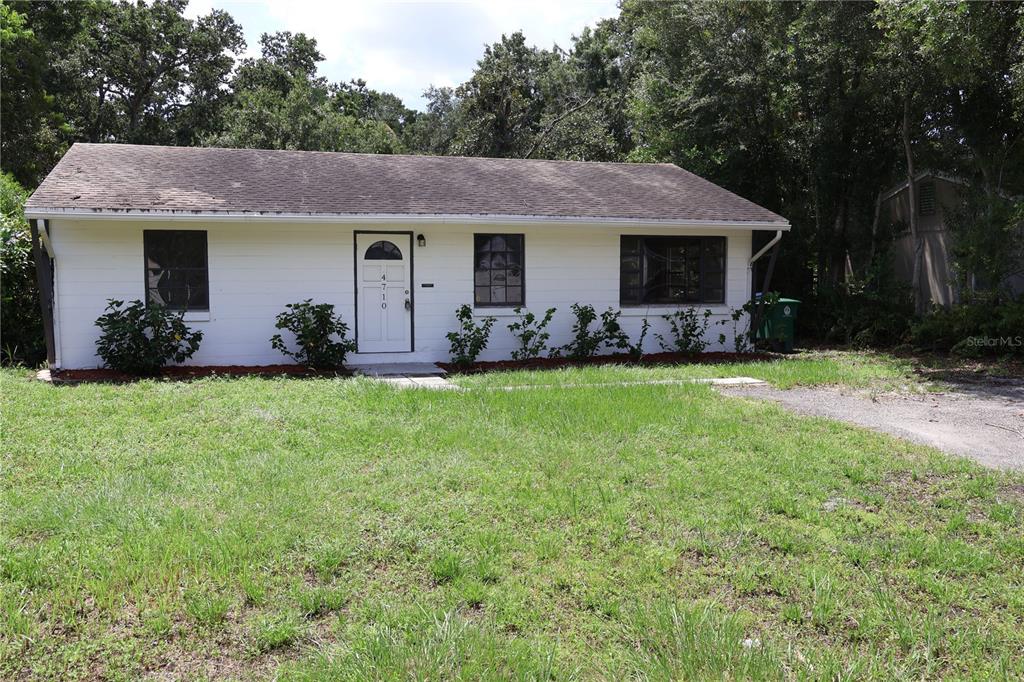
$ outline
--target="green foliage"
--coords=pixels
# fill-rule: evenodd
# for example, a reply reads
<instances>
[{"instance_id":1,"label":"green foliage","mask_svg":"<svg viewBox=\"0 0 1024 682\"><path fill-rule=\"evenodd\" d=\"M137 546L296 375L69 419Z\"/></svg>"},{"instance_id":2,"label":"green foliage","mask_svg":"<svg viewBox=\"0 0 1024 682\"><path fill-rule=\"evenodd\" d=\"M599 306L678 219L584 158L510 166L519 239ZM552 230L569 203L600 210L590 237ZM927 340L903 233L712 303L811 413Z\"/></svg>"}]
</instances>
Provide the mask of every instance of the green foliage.
<instances>
[{"instance_id":1,"label":"green foliage","mask_svg":"<svg viewBox=\"0 0 1024 682\"><path fill-rule=\"evenodd\" d=\"M635 360L641 359L644 356L643 347L651 325L649 319L645 317L642 321L640 333L636 342L627 344L626 348L628 355Z\"/></svg>"},{"instance_id":2,"label":"green foliage","mask_svg":"<svg viewBox=\"0 0 1024 682\"><path fill-rule=\"evenodd\" d=\"M450 343L450 352L453 363L462 366L468 366L475 362L482 351L486 349L492 327L497 319L493 317L484 317L478 325L474 321L472 308L466 303L456 310L456 317L459 322L459 329L448 333L446 337Z\"/></svg>"},{"instance_id":3,"label":"green foliage","mask_svg":"<svg viewBox=\"0 0 1024 682\"><path fill-rule=\"evenodd\" d=\"M662 348L668 352L675 352L694 355L703 352L707 347L709 343L707 332L712 314L711 309L704 309L702 314L693 306L662 316L670 325L670 336L667 340L662 334L655 334Z\"/></svg>"},{"instance_id":4,"label":"green foliage","mask_svg":"<svg viewBox=\"0 0 1024 682\"><path fill-rule=\"evenodd\" d=\"M0 359L3 363L20 362L35 366L46 358L46 353L32 250L30 230L23 209L27 194L10 174L0 174L0 350Z\"/></svg>"},{"instance_id":5,"label":"green foliage","mask_svg":"<svg viewBox=\"0 0 1024 682\"><path fill-rule=\"evenodd\" d=\"M743 307L732 309L729 319L721 320L716 324L724 326L731 325L734 352L743 353L751 352L754 348L749 324L752 319L754 301L748 301ZM719 333L719 343L724 346L728 340L724 333ZM747 328L743 328L743 322L747 322Z\"/></svg>"},{"instance_id":6,"label":"green foliage","mask_svg":"<svg viewBox=\"0 0 1024 682\"><path fill-rule=\"evenodd\" d=\"M556 307L547 309L543 318L538 318L531 312L527 311L524 315L520 306L513 310L520 318L506 327L518 339L519 348L513 350L511 354L513 360L526 360L539 357L546 348L547 341L550 337L547 327L556 311Z\"/></svg>"},{"instance_id":7,"label":"green foliage","mask_svg":"<svg viewBox=\"0 0 1024 682\"><path fill-rule=\"evenodd\" d=\"M598 315L592 305L575 303L570 307L575 318L572 329L573 339L565 345L552 350L551 357L563 356L575 360L584 360L594 356L603 347L627 351L633 356L640 352L639 346L635 347L630 343L629 337L619 322L621 311L616 311L610 308ZM590 326L594 321L600 321L599 325L591 331ZM646 327L642 334L646 335ZM642 337L639 344L643 343Z\"/></svg>"},{"instance_id":8,"label":"green foliage","mask_svg":"<svg viewBox=\"0 0 1024 682\"><path fill-rule=\"evenodd\" d=\"M1012 200L1002 196L983 193L975 189L966 191L962 196L962 203L946 210L945 221L953 236L954 273L960 290L969 298L976 287L998 296L1009 297L1009 292L1004 291L1009 277L1024 270L1024 200Z\"/></svg>"},{"instance_id":9,"label":"green foliage","mask_svg":"<svg viewBox=\"0 0 1024 682\"><path fill-rule=\"evenodd\" d=\"M852 278L841 286L819 288L817 294L804 301L797 324L798 333L828 342L861 347L891 347L906 341L909 324L914 317L912 300L908 288L893 277L891 262L882 259L872 267L865 278Z\"/></svg>"},{"instance_id":10,"label":"green foliage","mask_svg":"<svg viewBox=\"0 0 1024 682\"><path fill-rule=\"evenodd\" d=\"M576 303L570 306L575 319L572 329L573 338L569 343L559 348L552 350L552 357L564 355L572 359L579 360L591 357L595 354L604 341L604 336L600 328L594 331L589 330L590 324L599 318L593 306Z\"/></svg>"},{"instance_id":11,"label":"green foliage","mask_svg":"<svg viewBox=\"0 0 1024 682\"><path fill-rule=\"evenodd\" d=\"M123 301L108 299L107 312L95 320L101 334L96 342L97 352L109 368L140 376L152 376L169 363L182 363L197 351L203 336L202 331L193 331L183 322L183 314L171 311L160 305L146 306L142 301L136 300L125 305Z\"/></svg>"},{"instance_id":12,"label":"green foliage","mask_svg":"<svg viewBox=\"0 0 1024 682\"><path fill-rule=\"evenodd\" d=\"M275 328L291 332L298 350L291 351L280 333L273 335L270 340L273 348L293 359L298 363L312 368L326 370L335 369L342 366L348 353L356 351L356 341L347 338L348 326L339 315L334 314L334 305L326 303L313 304L311 298L301 302L288 304L285 311L277 315Z\"/></svg>"},{"instance_id":13,"label":"green foliage","mask_svg":"<svg viewBox=\"0 0 1024 682\"><path fill-rule=\"evenodd\" d=\"M997 304L990 302L980 302L935 309L910 326L910 342L917 348L934 351L952 351L957 354L972 357L999 355L1011 355L1024 356L1024 299L1016 301Z\"/></svg>"}]
</instances>

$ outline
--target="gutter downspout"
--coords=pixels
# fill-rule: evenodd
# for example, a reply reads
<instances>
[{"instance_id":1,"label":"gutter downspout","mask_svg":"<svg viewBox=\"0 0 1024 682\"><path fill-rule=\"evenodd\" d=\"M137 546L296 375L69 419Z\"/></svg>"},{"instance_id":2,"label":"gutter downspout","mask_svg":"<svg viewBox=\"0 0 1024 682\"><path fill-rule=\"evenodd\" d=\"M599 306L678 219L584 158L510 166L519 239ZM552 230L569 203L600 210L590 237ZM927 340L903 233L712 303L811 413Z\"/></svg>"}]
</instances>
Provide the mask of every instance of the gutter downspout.
<instances>
[{"instance_id":1,"label":"gutter downspout","mask_svg":"<svg viewBox=\"0 0 1024 682\"><path fill-rule=\"evenodd\" d=\"M778 245L782 237L783 231L779 229L775 235L766 245L750 258L748 264L751 274L751 280L753 281L754 263L770 250L772 251L761 290L762 297L755 302L754 309L751 316L751 324L748 332L751 346L753 349L757 330L764 312L764 296L770 285L778 253Z\"/></svg>"}]
</instances>

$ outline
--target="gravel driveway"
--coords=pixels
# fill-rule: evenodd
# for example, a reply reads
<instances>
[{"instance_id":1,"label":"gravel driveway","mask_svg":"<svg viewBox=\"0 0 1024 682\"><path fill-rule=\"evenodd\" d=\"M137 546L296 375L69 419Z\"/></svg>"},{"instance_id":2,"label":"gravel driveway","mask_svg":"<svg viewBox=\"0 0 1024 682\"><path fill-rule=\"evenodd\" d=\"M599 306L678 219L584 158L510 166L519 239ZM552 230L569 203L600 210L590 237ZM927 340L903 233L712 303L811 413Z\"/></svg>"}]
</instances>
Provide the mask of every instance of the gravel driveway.
<instances>
[{"instance_id":1,"label":"gravel driveway","mask_svg":"<svg viewBox=\"0 0 1024 682\"><path fill-rule=\"evenodd\" d=\"M798 413L826 417L856 424L928 445L952 454L965 456L992 468L1024 470L1024 379L991 379L983 382L959 384L945 392L875 394L849 389L823 388L797 388L782 390L766 384L748 386L718 387L726 395L775 401Z\"/></svg>"}]
</instances>

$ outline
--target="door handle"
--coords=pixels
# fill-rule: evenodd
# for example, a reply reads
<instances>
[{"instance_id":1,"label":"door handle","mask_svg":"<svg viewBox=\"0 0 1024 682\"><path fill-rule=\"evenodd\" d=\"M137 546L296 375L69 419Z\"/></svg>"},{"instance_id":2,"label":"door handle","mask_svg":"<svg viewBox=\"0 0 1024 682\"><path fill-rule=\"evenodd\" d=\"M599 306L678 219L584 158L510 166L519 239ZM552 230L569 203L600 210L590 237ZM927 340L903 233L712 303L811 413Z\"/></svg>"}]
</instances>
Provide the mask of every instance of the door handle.
<instances>
[{"instance_id":1,"label":"door handle","mask_svg":"<svg viewBox=\"0 0 1024 682\"><path fill-rule=\"evenodd\" d=\"M407 311L411 311L411 300L407 298L405 300L405 308Z\"/></svg>"}]
</instances>

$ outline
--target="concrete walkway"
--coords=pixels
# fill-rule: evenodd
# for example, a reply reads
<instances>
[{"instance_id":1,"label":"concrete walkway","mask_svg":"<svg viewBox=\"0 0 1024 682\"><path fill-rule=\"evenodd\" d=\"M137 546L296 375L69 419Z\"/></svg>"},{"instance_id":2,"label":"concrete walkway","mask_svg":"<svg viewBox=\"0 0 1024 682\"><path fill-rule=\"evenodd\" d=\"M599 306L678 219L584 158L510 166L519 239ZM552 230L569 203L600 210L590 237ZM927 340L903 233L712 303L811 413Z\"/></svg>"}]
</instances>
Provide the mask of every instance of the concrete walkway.
<instances>
[{"instance_id":1,"label":"concrete walkway","mask_svg":"<svg viewBox=\"0 0 1024 682\"><path fill-rule=\"evenodd\" d=\"M401 388L424 388L442 390L459 390L458 386L448 381L445 377L445 371L432 363L396 363L392 364L366 365L349 365L348 367L354 374L368 377L388 383Z\"/></svg>"}]
</instances>

